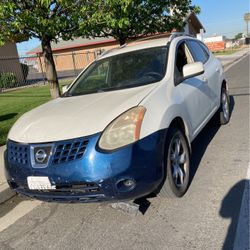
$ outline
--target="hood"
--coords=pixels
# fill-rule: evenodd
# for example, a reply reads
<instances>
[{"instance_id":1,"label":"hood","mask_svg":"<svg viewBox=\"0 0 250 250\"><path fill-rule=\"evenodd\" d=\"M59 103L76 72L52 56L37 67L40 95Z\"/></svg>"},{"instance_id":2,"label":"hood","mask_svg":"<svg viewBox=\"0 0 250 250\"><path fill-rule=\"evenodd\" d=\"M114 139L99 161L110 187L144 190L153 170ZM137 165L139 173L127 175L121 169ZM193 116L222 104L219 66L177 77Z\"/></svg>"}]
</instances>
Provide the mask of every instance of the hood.
<instances>
[{"instance_id":1,"label":"hood","mask_svg":"<svg viewBox=\"0 0 250 250\"><path fill-rule=\"evenodd\" d=\"M158 84L150 84L145 86L108 92L97 93L79 96L58 98L36 108L23 115L14 125L9 132L8 139L18 142L25 143L37 143L50 142L75 138L94 134L103 131L110 122L122 113L131 108L138 105L146 95L147 96Z\"/></svg>"}]
</instances>

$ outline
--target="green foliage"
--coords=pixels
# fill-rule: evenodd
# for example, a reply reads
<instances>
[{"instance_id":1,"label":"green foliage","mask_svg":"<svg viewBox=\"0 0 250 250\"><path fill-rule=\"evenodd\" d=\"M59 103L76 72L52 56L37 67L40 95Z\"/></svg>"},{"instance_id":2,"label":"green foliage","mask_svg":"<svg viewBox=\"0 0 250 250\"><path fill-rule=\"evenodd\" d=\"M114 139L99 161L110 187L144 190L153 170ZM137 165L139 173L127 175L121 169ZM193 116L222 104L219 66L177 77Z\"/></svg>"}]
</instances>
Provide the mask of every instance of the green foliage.
<instances>
[{"instance_id":1,"label":"green foliage","mask_svg":"<svg viewBox=\"0 0 250 250\"><path fill-rule=\"evenodd\" d=\"M164 1L158 0L95 0L82 7L81 12L84 16L87 12L88 16L88 20L81 23L81 33L88 36L101 36L106 37L111 36L116 38L121 44L125 43L126 39L135 38L141 35L145 35L154 34L158 32L169 32L175 29L179 30L182 29L185 17L190 10L194 8L198 12L201 10L197 7L193 7L190 0L168 0Z\"/></svg>"},{"instance_id":2,"label":"green foliage","mask_svg":"<svg viewBox=\"0 0 250 250\"><path fill-rule=\"evenodd\" d=\"M17 80L15 74L10 72L5 72L7 73L0 73L0 89L3 88L9 88L14 87L17 82Z\"/></svg>"},{"instance_id":3,"label":"green foliage","mask_svg":"<svg viewBox=\"0 0 250 250\"><path fill-rule=\"evenodd\" d=\"M63 0L26 0L24 1L20 0L14 1L4 0L0 0L0 40L2 43L8 40L18 42L30 39L30 38L35 37L41 39L47 38L47 39L56 41L61 38L64 39L71 39L75 34L79 27L78 25L79 19L84 17L79 15L79 8L85 1L77 0L79 1Z\"/></svg>"},{"instance_id":4,"label":"green foliage","mask_svg":"<svg viewBox=\"0 0 250 250\"><path fill-rule=\"evenodd\" d=\"M236 34L234 38L237 40L242 38L243 34L244 33L238 33L237 36Z\"/></svg>"},{"instance_id":5,"label":"green foliage","mask_svg":"<svg viewBox=\"0 0 250 250\"><path fill-rule=\"evenodd\" d=\"M56 42L60 39L67 40L71 39L78 34L79 26L80 21L84 20L85 16L79 13L80 8L87 0L40 0L17 0L13 1L5 0L0 0L0 45L8 41L19 42L27 40L34 37L41 40L46 72L46 76L51 87L51 94L54 98L58 97L60 93L59 89L57 76L51 48L51 40Z\"/></svg>"}]
</instances>

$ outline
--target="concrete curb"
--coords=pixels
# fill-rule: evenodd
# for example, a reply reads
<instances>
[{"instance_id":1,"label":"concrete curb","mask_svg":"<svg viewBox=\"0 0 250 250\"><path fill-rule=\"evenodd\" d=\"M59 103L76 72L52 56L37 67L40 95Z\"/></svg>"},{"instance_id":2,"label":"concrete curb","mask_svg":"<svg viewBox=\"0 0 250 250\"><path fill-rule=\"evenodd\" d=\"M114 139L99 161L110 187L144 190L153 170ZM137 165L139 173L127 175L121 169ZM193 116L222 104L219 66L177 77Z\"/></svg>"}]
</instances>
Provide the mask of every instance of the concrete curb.
<instances>
[{"instance_id":1,"label":"concrete curb","mask_svg":"<svg viewBox=\"0 0 250 250\"><path fill-rule=\"evenodd\" d=\"M6 148L6 146L1 146L0 149L0 204L1 204L10 199L14 196L15 196L16 193L9 188L9 186L6 181L4 171L4 152Z\"/></svg>"},{"instance_id":2,"label":"concrete curb","mask_svg":"<svg viewBox=\"0 0 250 250\"><path fill-rule=\"evenodd\" d=\"M244 53L242 56L241 56L237 58L236 58L233 60L228 62L223 65L225 71L226 70L227 70L228 67L235 63L243 58L248 55L249 52Z\"/></svg>"},{"instance_id":3,"label":"concrete curb","mask_svg":"<svg viewBox=\"0 0 250 250\"><path fill-rule=\"evenodd\" d=\"M5 183L1 185L0 188L0 204L4 203L5 202L10 199L16 195L16 193L10 189L8 184L6 183Z\"/></svg>"}]
</instances>

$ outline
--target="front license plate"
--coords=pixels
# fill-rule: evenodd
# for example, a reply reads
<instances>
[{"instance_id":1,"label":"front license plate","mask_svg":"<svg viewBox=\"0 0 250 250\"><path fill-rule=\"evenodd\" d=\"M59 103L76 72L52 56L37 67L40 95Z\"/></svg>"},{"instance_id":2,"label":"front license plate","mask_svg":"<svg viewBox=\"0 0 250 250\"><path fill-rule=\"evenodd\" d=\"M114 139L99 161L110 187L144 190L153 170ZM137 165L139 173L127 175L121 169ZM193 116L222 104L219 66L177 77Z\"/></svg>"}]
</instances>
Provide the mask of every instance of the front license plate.
<instances>
[{"instance_id":1,"label":"front license plate","mask_svg":"<svg viewBox=\"0 0 250 250\"><path fill-rule=\"evenodd\" d=\"M52 186L48 177L38 176L28 176L27 179L28 186L30 190L46 190L55 189L55 186Z\"/></svg>"}]
</instances>

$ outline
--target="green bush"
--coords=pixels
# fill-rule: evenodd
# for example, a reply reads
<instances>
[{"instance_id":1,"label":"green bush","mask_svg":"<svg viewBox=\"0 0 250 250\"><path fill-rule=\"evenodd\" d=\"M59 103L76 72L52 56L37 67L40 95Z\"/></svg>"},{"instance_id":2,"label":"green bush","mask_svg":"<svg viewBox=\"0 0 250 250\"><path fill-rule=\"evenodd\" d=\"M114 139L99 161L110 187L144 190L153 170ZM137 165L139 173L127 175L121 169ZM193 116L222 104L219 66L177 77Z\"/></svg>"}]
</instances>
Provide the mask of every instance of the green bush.
<instances>
[{"instance_id":1,"label":"green bush","mask_svg":"<svg viewBox=\"0 0 250 250\"><path fill-rule=\"evenodd\" d=\"M16 83L17 83L17 79L14 73L8 72L4 73L0 73L0 88L10 88L15 87Z\"/></svg>"}]
</instances>

